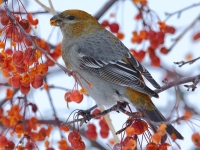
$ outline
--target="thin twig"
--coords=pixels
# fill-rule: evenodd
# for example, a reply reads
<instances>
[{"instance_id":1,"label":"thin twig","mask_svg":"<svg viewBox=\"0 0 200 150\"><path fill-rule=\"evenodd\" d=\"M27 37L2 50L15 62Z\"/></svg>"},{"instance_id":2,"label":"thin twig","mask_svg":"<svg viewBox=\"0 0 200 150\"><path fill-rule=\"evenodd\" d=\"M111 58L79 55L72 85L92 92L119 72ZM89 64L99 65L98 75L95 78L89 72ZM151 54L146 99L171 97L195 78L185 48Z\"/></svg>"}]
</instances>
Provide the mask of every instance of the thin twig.
<instances>
[{"instance_id":1,"label":"thin twig","mask_svg":"<svg viewBox=\"0 0 200 150\"><path fill-rule=\"evenodd\" d=\"M93 16L98 20L102 17L105 13L116 1L117 0L109 0L97 13L97 14Z\"/></svg>"},{"instance_id":2,"label":"thin twig","mask_svg":"<svg viewBox=\"0 0 200 150\"><path fill-rule=\"evenodd\" d=\"M48 99L50 103L51 107L53 111L53 115L55 119L55 121L58 127L60 127L60 123L58 117L57 118L57 113L53 103L51 95L49 90L45 91L47 92ZM61 138L63 137L62 134L63 133L59 130ZM47 83L46 77L45 79L44 77L45 83Z\"/></svg>"},{"instance_id":3,"label":"thin twig","mask_svg":"<svg viewBox=\"0 0 200 150\"><path fill-rule=\"evenodd\" d=\"M56 15L57 14L55 10L51 0L48 0L50 7L50 8L53 13L53 15Z\"/></svg>"},{"instance_id":4,"label":"thin twig","mask_svg":"<svg viewBox=\"0 0 200 150\"><path fill-rule=\"evenodd\" d=\"M198 17L194 19L194 21L181 33L175 40L174 38L174 42L168 50L168 52L172 50L172 49L180 40L187 32L188 31L200 20L200 15L198 15Z\"/></svg>"},{"instance_id":5,"label":"thin twig","mask_svg":"<svg viewBox=\"0 0 200 150\"><path fill-rule=\"evenodd\" d=\"M198 57L196 58L188 61L184 61L174 62L174 64L176 64L180 67L181 67L186 64L192 64L199 59L200 59L200 57Z\"/></svg>"},{"instance_id":6,"label":"thin twig","mask_svg":"<svg viewBox=\"0 0 200 150\"><path fill-rule=\"evenodd\" d=\"M73 89L70 89L58 86L50 85L51 86L47 86L52 89L55 88L53 89L58 89L66 91L71 91ZM43 87L40 89L43 90L45 88Z\"/></svg>"},{"instance_id":7,"label":"thin twig","mask_svg":"<svg viewBox=\"0 0 200 150\"><path fill-rule=\"evenodd\" d=\"M37 14L46 14L50 12L47 11L39 11L35 12L30 12L28 13L34 15ZM12 12L14 11L11 11L12 14L27 14L27 12L16 11ZM4 10L0 10L0 14L2 13L6 13L5 12Z\"/></svg>"},{"instance_id":8,"label":"thin twig","mask_svg":"<svg viewBox=\"0 0 200 150\"><path fill-rule=\"evenodd\" d=\"M163 21L165 22L171 17L174 15L178 14L178 19L180 17L182 12L192 8L195 7L200 6L200 3L197 3L193 4L189 6L179 10L172 13L167 13L166 11L165 15L167 15L166 19Z\"/></svg>"},{"instance_id":9,"label":"thin twig","mask_svg":"<svg viewBox=\"0 0 200 150\"><path fill-rule=\"evenodd\" d=\"M48 7L38 0L35 0L36 4L37 3L47 11L53 15L56 15L57 14L53 7L49 6L51 7ZM50 5L51 5L51 4L50 3Z\"/></svg>"},{"instance_id":10,"label":"thin twig","mask_svg":"<svg viewBox=\"0 0 200 150\"><path fill-rule=\"evenodd\" d=\"M200 77L200 73L199 75L191 77L185 77L175 81L172 81L167 83L159 89L153 90L157 93L159 93L164 91L172 87L182 84L190 82L193 82L193 85L196 85L199 81Z\"/></svg>"}]
</instances>

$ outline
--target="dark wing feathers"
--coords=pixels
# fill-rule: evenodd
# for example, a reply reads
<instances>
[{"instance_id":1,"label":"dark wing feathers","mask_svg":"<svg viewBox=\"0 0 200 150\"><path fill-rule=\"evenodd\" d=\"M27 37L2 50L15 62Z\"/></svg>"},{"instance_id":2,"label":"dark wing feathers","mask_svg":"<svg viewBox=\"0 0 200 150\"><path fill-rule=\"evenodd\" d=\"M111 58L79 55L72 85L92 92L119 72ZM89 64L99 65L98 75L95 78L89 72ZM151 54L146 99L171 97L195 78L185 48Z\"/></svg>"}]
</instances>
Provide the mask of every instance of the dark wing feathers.
<instances>
[{"instance_id":1,"label":"dark wing feathers","mask_svg":"<svg viewBox=\"0 0 200 150\"><path fill-rule=\"evenodd\" d=\"M157 93L156 93L146 86L140 79L141 75L139 71L136 70L132 67L127 64L123 61L111 61L108 63L106 63L100 60L96 60L93 58L86 56L81 56L83 57L79 57L79 59L81 63L80 67L81 69L85 69L92 73L93 74L103 79L116 84L119 85L126 87L129 87L136 90L149 95L156 97L158 97Z\"/></svg>"},{"instance_id":2,"label":"dark wing feathers","mask_svg":"<svg viewBox=\"0 0 200 150\"><path fill-rule=\"evenodd\" d=\"M135 68L136 69L142 73L142 75L146 76L145 77L155 88L160 89L161 88L159 84L155 81L151 75L145 68L145 67L138 62L137 59L134 58L130 52L128 52L128 54L127 58Z\"/></svg>"}]
</instances>

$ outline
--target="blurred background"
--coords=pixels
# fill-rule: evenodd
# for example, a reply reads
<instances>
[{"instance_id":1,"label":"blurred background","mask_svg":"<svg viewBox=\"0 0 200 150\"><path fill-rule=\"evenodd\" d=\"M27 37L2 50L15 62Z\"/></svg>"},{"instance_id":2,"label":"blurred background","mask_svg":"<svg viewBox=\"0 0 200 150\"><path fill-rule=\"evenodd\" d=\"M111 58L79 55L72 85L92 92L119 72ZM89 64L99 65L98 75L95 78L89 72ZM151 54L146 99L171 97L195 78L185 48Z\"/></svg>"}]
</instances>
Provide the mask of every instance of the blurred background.
<instances>
[{"instance_id":1,"label":"blurred background","mask_svg":"<svg viewBox=\"0 0 200 150\"><path fill-rule=\"evenodd\" d=\"M117 23L119 26L119 32L124 35L122 42L131 50L138 52L141 50L145 51L145 55L141 63L145 66L160 85L164 85L163 80L169 80L167 81L177 80L183 77L187 77L194 76L199 74L200 64L198 60L192 64L186 64L181 67L173 63L175 62L191 60L200 56L200 43L198 39L194 41L194 37L200 30L200 24L197 18L200 14L199 8L200 4L198 0L182 1L184 0L148 0L147 4L149 11L144 14L144 19L148 25L152 27L155 31L159 31L158 21L164 22L168 25L175 28L175 34L166 34L164 43L160 47L164 46L170 51L166 54L161 53L158 47L156 54L160 59L158 66L152 65L152 61L147 51L149 45L149 41L138 43L132 41L134 31L138 32L143 29L147 29L142 21L135 19L140 7L134 4L132 0L103 0L99 1L89 0L71 0L60 1L52 0L53 6L58 13L68 9L80 9L85 11L96 17L100 23L107 21L111 23ZM55 122L55 113L60 121L65 122L74 109L81 109L85 110L95 105L95 102L92 98L85 96L83 101L79 104L72 102L68 103L69 109L63 95L74 86L74 79L65 74L57 65L49 67L49 71L45 78L45 82L50 86L54 86L47 91L43 89L32 89L26 97L28 101L37 105L39 111L36 114L37 118L47 124L53 125L53 130L49 138L50 146L58 149L58 142L61 138L59 130ZM166 118L171 117L172 121L184 115L188 110L193 116L188 120L177 122L173 124L178 131L186 138L183 141L177 140L177 144L170 140L171 145L170 149L179 149L178 145L184 150L191 150L196 148L192 141L191 137L193 133L199 132L199 112L200 104L199 100L200 96L199 84L194 92L188 90L182 85L171 88L159 94L159 99L152 98L153 102ZM62 40L61 30L57 27L50 26L50 19L53 15L46 12L36 1L32 0L27 1L21 0L25 7L28 13L34 13L34 18L38 18L39 22L36 29L32 29L31 34L40 38L48 42L51 46L53 50ZM98 136L97 140L92 142L85 136L86 124L79 128L87 148L85 148L91 150L104 149L112 149L113 145L108 141L114 139L110 132L108 138L104 139L98 133L100 129L98 120L92 119L90 123L96 124ZM116 131L120 130L128 117L122 113L110 112L110 118L114 126ZM5 95L7 86L0 86L0 98L1 106L5 111L10 109L12 104L5 102ZM0 82L4 84L8 80L0 74ZM39 149L44 149L44 144L41 142L37 142ZM41 0L43 4L49 7L49 0ZM18 10L18 5L14 5L15 11L19 11L24 12L24 9ZM60 64L65 65L60 56L57 60ZM22 96L21 92L17 91L14 97ZM26 118L32 115L30 111L27 111ZM183 10L194 3L196 6ZM62 132L62 136L67 137L68 133ZM73 115L70 116L69 120L73 120ZM154 89L147 81L148 86ZM144 143L142 149L146 149ZM109 26L107 29L110 31ZM184 10L179 12L176 11ZM173 107L178 106L178 108Z\"/></svg>"}]
</instances>

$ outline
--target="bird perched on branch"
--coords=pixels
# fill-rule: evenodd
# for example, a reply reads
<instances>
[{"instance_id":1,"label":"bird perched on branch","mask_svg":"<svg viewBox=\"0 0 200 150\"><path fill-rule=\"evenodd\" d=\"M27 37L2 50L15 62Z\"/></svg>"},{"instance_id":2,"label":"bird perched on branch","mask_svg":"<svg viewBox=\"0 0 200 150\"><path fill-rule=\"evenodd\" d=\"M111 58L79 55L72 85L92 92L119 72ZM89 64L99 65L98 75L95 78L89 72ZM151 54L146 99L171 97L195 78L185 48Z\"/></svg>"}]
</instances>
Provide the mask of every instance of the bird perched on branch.
<instances>
[{"instance_id":1,"label":"bird perched on branch","mask_svg":"<svg viewBox=\"0 0 200 150\"><path fill-rule=\"evenodd\" d=\"M95 100L98 105L110 106L116 104L117 101L126 101L135 106L137 110L143 110L145 115L150 121L157 122L165 122L166 120L150 99L151 96L158 98L158 94L145 85L142 75L156 88L160 88L159 84L153 79L151 75L131 54L126 46L111 33L104 28L95 18L86 12L79 10L67 10L49 19L52 26L60 26L63 35L62 46L62 56L67 68L76 72L76 77L79 84L86 89L89 95ZM166 130L169 135L175 135L177 139L183 139L182 135L171 125L169 123ZM92 88L90 88L88 83L94 84Z\"/></svg>"}]
</instances>

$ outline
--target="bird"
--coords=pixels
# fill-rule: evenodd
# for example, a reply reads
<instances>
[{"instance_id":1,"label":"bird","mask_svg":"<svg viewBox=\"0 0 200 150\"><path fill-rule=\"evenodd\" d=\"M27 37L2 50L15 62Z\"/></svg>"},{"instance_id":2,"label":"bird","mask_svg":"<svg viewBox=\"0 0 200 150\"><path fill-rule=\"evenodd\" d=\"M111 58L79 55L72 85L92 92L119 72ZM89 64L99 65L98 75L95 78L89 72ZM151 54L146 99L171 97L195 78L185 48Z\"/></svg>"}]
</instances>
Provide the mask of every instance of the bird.
<instances>
[{"instance_id":1,"label":"bird","mask_svg":"<svg viewBox=\"0 0 200 150\"><path fill-rule=\"evenodd\" d=\"M102 105L105 106L111 106L115 104L119 101L125 101L133 105L138 110L142 110L148 119L153 122L165 122L166 118L161 113L152 102L151 97L159 98L158 94L148 87L145 83L143 77L145 77L155 88L159 89L160 85L156 82L146 68L131 54L129 50L117 37L107 30L90 14L82 10L73 9L71 10L66 10L54 16L50 20L50 25L60 27L63 36L62 43L62 57L65 63L67 69L73 70L76 74L76 80L82 88L85 88L90 96L95 100L98 106ZM174 135L178 139L183 139L183 137L171 124L167 124L166 132L171 136ZM90 82L93 86L92 87L88 86Z\"/></svg>"}]
</instances>

